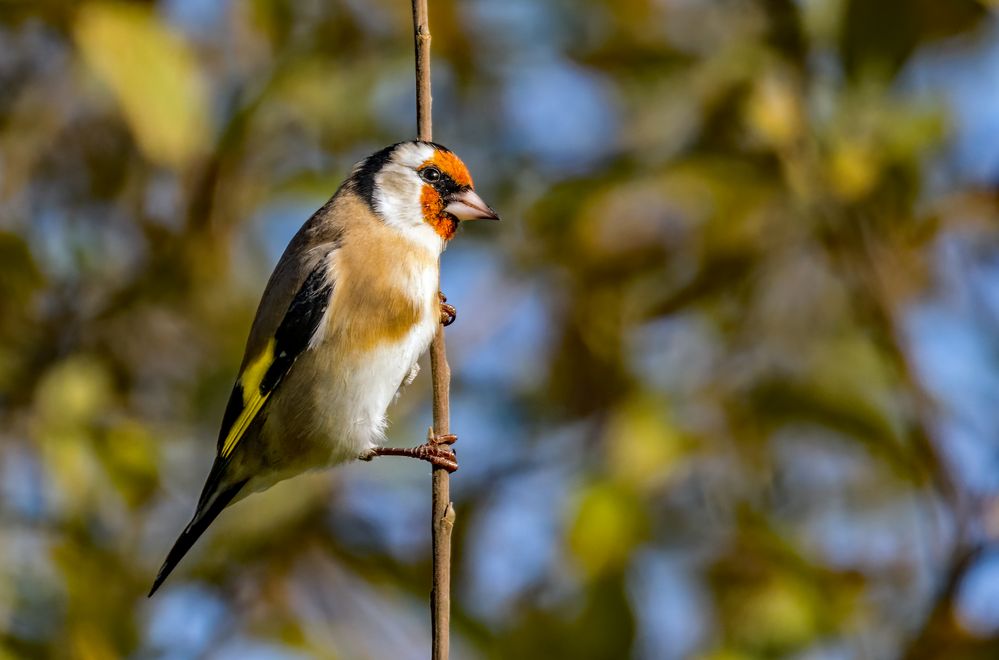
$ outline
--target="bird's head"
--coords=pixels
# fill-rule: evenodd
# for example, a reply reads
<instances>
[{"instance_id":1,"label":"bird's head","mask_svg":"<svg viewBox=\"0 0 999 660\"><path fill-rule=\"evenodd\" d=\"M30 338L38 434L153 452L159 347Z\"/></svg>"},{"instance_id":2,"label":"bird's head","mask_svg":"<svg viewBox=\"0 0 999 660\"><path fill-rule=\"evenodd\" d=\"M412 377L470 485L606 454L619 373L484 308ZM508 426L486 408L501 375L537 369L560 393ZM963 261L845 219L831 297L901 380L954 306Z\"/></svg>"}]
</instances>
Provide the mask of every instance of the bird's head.
<instances>
[{"instance_id":1,"label":"bird's head","mask_svg":"<svg viewBox=\"0 0 999 660\"><path fill-rule=\"evenodd\" d=\"M471 177L466 166L453 152L435 143L412 141L395 144L372 155L356 166L352 178L357 191L383 221L413 238L430 238L442 245L454 236L459 222L479 219L498 220L498 216L475 191Z\"/></svg>"}]
</instances>

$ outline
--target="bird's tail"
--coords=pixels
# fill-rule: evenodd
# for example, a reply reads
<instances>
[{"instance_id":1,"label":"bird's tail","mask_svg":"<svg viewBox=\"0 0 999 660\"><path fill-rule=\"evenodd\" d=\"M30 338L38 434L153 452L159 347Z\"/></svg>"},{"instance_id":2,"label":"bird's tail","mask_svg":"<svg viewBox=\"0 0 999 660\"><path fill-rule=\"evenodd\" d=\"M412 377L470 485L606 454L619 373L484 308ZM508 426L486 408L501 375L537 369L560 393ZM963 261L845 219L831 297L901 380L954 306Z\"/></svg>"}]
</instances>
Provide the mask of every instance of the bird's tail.
<instances>
[{"instance_id":1,"label":"bird's tail","mask_svg":"<svg viewBox=\"0 0 999 660\"><path fill-rule=\"evenodd\" d=\"M213 498L207 497L214 480L210 477L202 496L202 500L193 519L183 531L169 552L157 575L149 592L148 597L152 596L194 544L226 506L231 502L247 482L247 479L230 485L226 489L221 491Z\"/></svg>"}]
</instances>

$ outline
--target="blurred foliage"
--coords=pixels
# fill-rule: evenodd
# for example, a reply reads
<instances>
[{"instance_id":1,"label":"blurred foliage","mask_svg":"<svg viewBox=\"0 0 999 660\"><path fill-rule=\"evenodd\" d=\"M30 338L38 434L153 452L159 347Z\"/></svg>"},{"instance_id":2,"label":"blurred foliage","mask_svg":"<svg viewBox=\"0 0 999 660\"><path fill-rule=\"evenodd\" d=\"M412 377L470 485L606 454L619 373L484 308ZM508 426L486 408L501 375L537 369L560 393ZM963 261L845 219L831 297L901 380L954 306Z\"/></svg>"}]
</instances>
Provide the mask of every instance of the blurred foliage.
<instances>
[{"instance_id":1,"label":"blurred foliage","mask_svg":"<svg viewBox=\"0 0 999 660\"><path fill-rule=\"evenodd\" d=\"M456 478L454 645L459 658L999 658L999 621L961 603L965 589L988 589L997 573L973 583L994 550L996 483L984 488L958 469L953 430L971 393L948 391L919 355L933 349L987 379L999 372L999 345L988 344L977 361L946 329L961 322L995 339L999 316L988 302L999 251L995 191L963 175L951 147L960 128L939 94L918 93L913 81L934 52L974 54L996 33L995 3L970 0L478 0L432 3L436 136L467 158L482 193L505 217L501 227L468 227L445 255L444 287L460 310L450 334L455 377L453 405L463 467ZM410 4L401 0L183 0L91 2L5 0L0 2L0 650L2 657L218 657L417 658L428 648L429 490L423 467L387 460L299 478L227 511L154 601L143 597L161 558L186 519L209 466L218 423L258 296L284 242L362 155L412 134ZM428 423L426 373L393 411L392 442L414 444ZM996 464L996 439L977 427L973 463ZM927 309L944 318L920 340L912 321ZM992 279L954 282L953 272L989 271Z\"/></svg>"}]
</instances>

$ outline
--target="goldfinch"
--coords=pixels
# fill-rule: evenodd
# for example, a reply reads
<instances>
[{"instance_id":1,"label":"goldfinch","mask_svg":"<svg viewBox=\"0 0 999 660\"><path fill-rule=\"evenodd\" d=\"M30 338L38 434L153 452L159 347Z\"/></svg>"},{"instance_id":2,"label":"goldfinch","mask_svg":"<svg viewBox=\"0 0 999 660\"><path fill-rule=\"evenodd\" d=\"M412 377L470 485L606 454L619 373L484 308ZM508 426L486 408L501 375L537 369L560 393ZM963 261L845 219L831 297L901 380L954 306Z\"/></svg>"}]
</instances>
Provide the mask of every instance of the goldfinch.
<instances>
[{"instance_id":1,"label":"goldfinch","mask_svg":"<svg viewBox=\"0 0 999 660\"><path fill-rule=\"evenodd\" d=\"M305 223L290 242L270 278L253 321L239 373L223 416L216 455L193 517L168 554L149 592L150 597L223 509L250 494L306 471L382 455L414 456L453 471L458 466L448 445L455 436L429 438L427 444L407 449L381 447L388 405L418 373L418 358L427 350L438 325L454 320L454 311L439 292L438 258L462 220L500 219L475 191L467 168L453 152L436 143L412 141L388 146L358 163L331 199Z\"/></svg>"}]
</instances>

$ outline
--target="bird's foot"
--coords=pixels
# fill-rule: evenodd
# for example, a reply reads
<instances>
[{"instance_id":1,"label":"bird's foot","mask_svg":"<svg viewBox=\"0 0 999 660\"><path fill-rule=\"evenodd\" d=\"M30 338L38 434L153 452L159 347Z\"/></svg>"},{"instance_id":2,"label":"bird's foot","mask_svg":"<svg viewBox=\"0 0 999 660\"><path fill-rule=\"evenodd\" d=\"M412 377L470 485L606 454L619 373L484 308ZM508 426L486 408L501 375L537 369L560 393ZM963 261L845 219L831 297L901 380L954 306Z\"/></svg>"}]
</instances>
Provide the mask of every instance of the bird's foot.
<instances>
[{"instance_id":1,"label":"bird's foot","mask_svg":"<svg viewBox=\"0 0 999 660\"><path fill-rule=\"evenodd\" d=\"M443 293L439 291L440 307L440 323L445 327L450 325L456 320L456 308L446 302L447 298Z\"/></svg>"},{"instance_id":2,"label":"bird's foot","mask_svg":"<svg viewBox=\"0 0 999 660\"><path fill-rule=\"evenodd\" d=\"M455 452L449 447L457 440L457 436L453 434L434 435L433 429L429 429L427 442L419 446L410 448L378 447L370 450L360 457L363 460L369 461L378 456L400 456L414 458L429 462L435 467L442 468L453 474L458 468Z\"/></svg>"},{"instance_id":3,"label":"bird's foot","mask_svg":"<svg viewBox=\"0 0 999 660\"><path fill-rule=\"evenodd\" d=\"M446 434L438 435L434 434L432 428L428 430L427 443L439 446L444 445L449 446L455 444L458 438L458 436L454 434Z\"/></svg>"}]
</instances>

